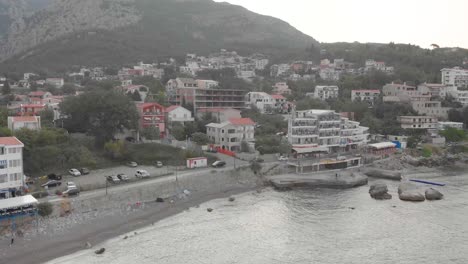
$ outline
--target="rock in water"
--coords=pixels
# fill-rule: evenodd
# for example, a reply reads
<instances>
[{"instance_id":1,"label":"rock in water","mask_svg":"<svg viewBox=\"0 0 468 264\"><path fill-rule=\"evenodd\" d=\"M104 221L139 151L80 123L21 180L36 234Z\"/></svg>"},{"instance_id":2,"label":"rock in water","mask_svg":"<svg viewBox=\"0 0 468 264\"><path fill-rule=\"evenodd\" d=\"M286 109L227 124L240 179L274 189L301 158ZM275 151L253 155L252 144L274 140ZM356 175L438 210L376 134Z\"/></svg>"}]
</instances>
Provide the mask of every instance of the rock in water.
<instances>
[{"instance_id":1,"label":"rock in water","mask_svg":"<svg viewBox=\"0 0 468 264\"><path fill-rule=\"evenodd\" d=\"M159 197L156 199L156 202L161 203L165 202L164 201L164 199Z\"/></svg>"},{"instance_id":2,"label":"rock in water","mask_svg":"<svg viewBox=\"0 0 468 264\"><path fill-rule=\"evenodd\" d=\"M425 191L425 196L427 200L441 200L443 198L443 194L438 191L438 190L431 188L430 188Z\"/></svg>"},{"instance_id":3,"label":"rock in water","mask_svg":"<svg viewBox=\"0 0 468 264\"><path fill-rule=\"evenodd\" d=\"M389 194L388 193L388 189L386 184L384 183L375 183L371 185L369 191L371 197L378 200L383 200L390 199L393 197Z\"/></svg>"},{"instance_id":4,"label":"rock in water","mask_svg":"<svg viewBox=\"0 0 468 264\"><path fill-rule=\"evenodd\" d=\"M230 197L229 200L231 202L235 201L235 198L234 197Z\"/></svg>"},{"instance_id":5,"label":"rock in water","mask_svg":"<svg viewBox=\"0 0 468 264\"><path fill-rule=\"evenodd\" d=\"M95 251L95 254L103 254L105 252L105 248L101 248L101 249Z\"/></svg>"},{"instance_id":6,"label":"rock in water","mask_svg":"<svg viewBox=\"0 0 468 264\"><path fill-rule=\"evenodd\" d=\"M412 191L407 191L403 192L400 194L399 195L400 200L407 201L412 201L416 202L425 201L425 197L423 194L416 190Z\"/></svg>"},{"instance_id":7,"label":"rock in water","mask_svg":"<svg viewBox=\"0 0 468 264\"><path fill-rule=\"evenodd\" d=\"M207 210L208 212L212 212L214 210L212 208L208 208Z\"/></svg>"}]
</instances>

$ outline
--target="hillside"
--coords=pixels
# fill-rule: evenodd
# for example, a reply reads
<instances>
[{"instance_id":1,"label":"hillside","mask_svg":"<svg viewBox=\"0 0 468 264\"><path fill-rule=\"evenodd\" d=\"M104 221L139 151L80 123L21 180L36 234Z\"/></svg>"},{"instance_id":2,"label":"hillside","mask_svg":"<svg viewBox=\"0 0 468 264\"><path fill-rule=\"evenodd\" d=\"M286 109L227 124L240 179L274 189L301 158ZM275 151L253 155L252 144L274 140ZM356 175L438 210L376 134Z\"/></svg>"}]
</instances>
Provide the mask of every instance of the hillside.
<instances>
[{"instance_id":1,"label":"hillside","mask_svg":"<svg viewBox=\"0 0 468 264\"><path fill-rule=\"evenodd\" d=\"M318 44L314 39L300 32L285 22L278 19L253 13L242 7L224 3L218 3L207 0L63 0L56 1L47 8L37 11L31 16L14 21L16 26L10 29L7 40L1 45L0 58L4 58L0 70L32 70L41 68L47 71L53 71L66 68L72 65L112 65L152 59L162 56L179 56L188 52L207 53L223 48L235 50L241 53L260 52L269 54L302 52L313 44Z\"/></svg>"}]
</instances>

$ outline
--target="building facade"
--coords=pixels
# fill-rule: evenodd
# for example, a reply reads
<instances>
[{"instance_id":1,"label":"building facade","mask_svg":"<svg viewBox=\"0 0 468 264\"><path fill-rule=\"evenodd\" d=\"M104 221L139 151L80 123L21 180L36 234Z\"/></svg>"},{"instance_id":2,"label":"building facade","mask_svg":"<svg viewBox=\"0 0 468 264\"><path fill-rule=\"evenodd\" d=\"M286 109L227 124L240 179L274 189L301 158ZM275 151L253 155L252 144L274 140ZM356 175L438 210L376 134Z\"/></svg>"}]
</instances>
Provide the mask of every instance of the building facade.
<instances>
[{"instance_id":1,"label":"building facade","mask_svg":"<svg viewBox=\"0 0 468 264\"><path fill-rule=\"evenodd\" d=\"M442 84L447 85L459 87L459 88L468 87L468 71L467 69L463 69L459 67L455 67L453 68L445 68L441 70L442 78Z\"/></svg>"},{"instance_id":2,"label":"building facade","mask_svg":"<svg viewBox=\"0 0 468 264\"><path fill-rule=\"evenodd\" d=\"M442 107L442 103L439 101L412 101L411 103L412 107L419 115L434 116L440 119L447 119L448 117L448 113L451 108L449 107Z\"/></svg>"},{"instance_id":3,"label":"building facade","mask_svg":"<svg viewBox=\"0 0 468 264\"><path fill-rule=\"evenodd\" d=\"M438 122L437 125L437 129L440 130L444 130L448 128L464 129L464 123L458 122Z\"/></svg>"},{"instance_id":4,"label":"building facade","mask_svg":"<svg viewBox=\"0 0 468 264\"><path fill-rule=\"evenodd\" d=\"M8 117L8 128L12 131L20 130L20 129L24 128L32 130L40 130L41 128L41 117L39 116L12 116Z\"/></svg>"},{"instance_id":5,"label":"building facade","mask_svg":"<svg viewBox=\"0 0 468 264\"><path fill-rule=\"evenodd\" d=\"M307 110L305 111L294 111L289 121L288 128L288 139L294 149L309 149L311 153L315 150L330 152L353 149L368 142L369 135L368 128L360 126L358 122L351 121L347 118L343 118L340 114L330 110ZM304 153L307 151L300 151Z\"/></svg>"},{"instance_id":6,"label":"building facade","mask_svg":"<svg viewBox=\"0 0 468 264\"><path fill-rule=\"evenodd\" d=\"M166 125L165 118L165 108L157 103L137 103L137 108L140 115L139 125L140 129L143 129L151 127L155 127L159 129L161 138L164 138L166 130L165 123Z\"/></svg>"},{"instance_id":7,"label":"building facade","mask_svg":"<svg viewBox=\"0 0 468 264\"><path fill-rule=\"evenodd\" d=\"M380 95L380 90L352 90L351 93L351 97L352 101L356 101L367 102L372 105L373 105L376 100L378 100L378 99Z\"/></svg>"},{"instance_id":8,"label":"building facade","mask_svg":"<svg viewBox=\"0 0 468 264\"><path fill-rule=\"evenodd\" d=\"M245 98L247 107L251 107L253 106L255 107L262 113L272 112L275 106L275 101L272 96L264 92L248 92Z\"/></svg>"},{"instance_id":9,"label":"building facade","mask_svg":"<svg viewBox=\"0 0 468 264\"><path fill-rule=\"evenodd\" d=\"M437 117L431 116L401 116L397 118L400 123L401 123L401 127L404 129L434 129L437 127L438 119Z\"/></svg>"},{"instance_id":10,"label":"building facade","mask_svg":"<svg viewBox=\"0 0 468 264\"><path fill-rule=\"evenodd\" d=\"M180 122L178 123L193 122L194 120L191 111L181 106L176 105L165 108L165 111L167 115L166 120L169 122L167 123Z\"/></svg>"},{"instance_id":11,"label":"building facade","mask_svg":"<svg viewBox=\"0 0 468 264\"><path fill-rule=\"evenodd\" d=\"M23 143L15 137L0 137L0 198L7 198L14 197L17 191L21 190L24 185L23 162Z\"/></svg>"},{"instance_id":12,"label":"building facade","mask_svg":"<svg viewBox=\"0 0 468 264\"><path fill-rule=\"evenodd\" d=\"M255 123L249 118L232 118L225 122L221 123L211 123L206 125L207 129L207 134L210 140L216 145L223 149L231 151L241 151L241 145L243 141L247 142L251 148L254 147Z\"/></svg>"},{"instance_id":13,"label":"building facade","mask_svg":"<svg viewBox=\"0 0 468 264\"><path fill-rule=\"evenodd\" d=\"M316 86L313 95L313 97L320 100L326 100L332 98L337 98L339 93L339 87L337 86Z\"/></svg>"}]
</instances>

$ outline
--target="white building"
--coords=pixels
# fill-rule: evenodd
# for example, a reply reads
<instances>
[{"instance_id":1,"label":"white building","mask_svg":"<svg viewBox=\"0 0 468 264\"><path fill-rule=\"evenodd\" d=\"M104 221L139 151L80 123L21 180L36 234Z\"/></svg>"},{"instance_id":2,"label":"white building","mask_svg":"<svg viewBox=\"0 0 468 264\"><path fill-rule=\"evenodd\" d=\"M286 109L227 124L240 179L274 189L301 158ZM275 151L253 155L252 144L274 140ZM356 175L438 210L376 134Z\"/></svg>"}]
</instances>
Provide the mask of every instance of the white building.
<instances>
[{"instance_id":1,"label":"white building","mask_svg":"<svg viewBox=\"0 0 468 264\"><path fill-rule=\"evenodd\" d=\"M314 91L313 96L314 98L322 100L326 100L332 98L337 98L339 93L339 87L337 86L316 86Z\"/></svg>"},{"instance_id":2,"label":"white building","mask_svg":"<svg viewBox=\"0 0 468 264\"><path fill-rule=\"evenodd\" d=\"M333 152L344 150L354 149L359 146L367 144L369 136L368 128L360 126L358 122L351 121L347 118L341 117L341 115L331 110L308 110L304 111L294 111L289 121L288 130L288 139L295 150L299 149L302 154L307 152L312 153L316 150L320 151Z\"/></svg>"},{"instance_id":3,"label":"white building","mask_svg":"<svg viewBox=\"0 0 468 264\"><path fill-rule=\"evenodd\" d=\"M336 70L333 68L326 67L320 69L319 75L321 79L329 81L338 81L340 78L341 72Z\"/></svg>"},{"instance_id":4,"label":"white building","mask_svg":"<svg viewBox=\"0 0 468 264\"><path fill-rule=\"evenodd\" d=\"M416 97L421 98L426 95L428 96L426 100L430 100L430 94L428 94L428 91L424 91L418 90L418 88L414 86L407 85L406 83L400 84L395 83L391 82L393 83L383 86L382 92L383 96L383 102L409 102L413 100L411 99Z\"/></svg>"},{"instance_id":5,"label":"white building","mask_svg":"<svg viewBox=\"0 0 468 264\"><path fill-rule=\"evenodd\" d=\"M456 90L458 91L453 91L449 93L456 101L461 103L463 106L467 106L468 104L468 91L464 90L465 91Z\"/></svg>"},{"instance_id":6,"label":"white building","mask_svg":"<svg viewBox=\"0 0 468 264\"><path fill-rule=\"evenodd\" d=\"M247 107L252 108L250 107L254 106L262 113L270 112L274 109L275 103L276 103L274 98L270 95L264 92L249 92L246 96L245 98Z\"/></svg>"},{"instance_id":7,"label":"white building","mask_svg":"<svg viewBox=\"0 0 468 264\"><path fill-rule=\"evenodd\" d=\"M433 97L437 97L446 98L448 94L449 94L453 93L457 91L457 87L456 86L440 84L432 83L425 83L418 86L418 91L420 91L422 95L423 94L429 94Z\"/></svg>"},{"instance_id":8,"label":"white building","mask_svg":"<svg viewBox=\"0 0 468 264\"><path fill-rule=\"evenodd\" d=\"M40 130L41 128L41 121L40 116L9 116L8 119L8 128L12 131L20 130L20 129L24 128L32 130Z\"/></svg>"},{"instance_id":9,"label":"white building","mask_svg":"<svg viewBox=\"0 0 468 264\"><path fill-rule=\"evenodd\" d=\"M448 113L451 108L449 107L442 107L442 105L440 101L412 101L411 104L413 109L420 115L433 116L437 117L441 119L447 119L448 117Z\"/></svg>"},{"instance_id":10,"label":"white building","mask_svg":"<svg viewBox=\"0 0 468 264\"><path fill-rule=\"evenodd\" d=\"M291 90L286 82L277 82L273 87L273 93L278 94L285 95L291 94L292 91Z\"/></svg>"},{"instance_id":11,"label":"white building","mask_svg":"<svg viewBox=\"0 0 468 264\"><path fill-rule=\"evenodd\" d=\"M267 65L268 65L269 61L268 59L255 59L254 61L255 65L255 69L260 70L264 70Z\"/></svg>"},{"instance_id":12,"label":"white building","mask_svg":"<svg viewBox=\"0 0 468 264\"><path fill-rule=\"evenodd\" d=\"M206 125L207 129L207 134L210 140L216 145L223 149L231 151L240 151L242 141L247 142L251 148L255 146L254 145L255 123L249 118L234 118L222 123L211 123Z\"/></svg>"},{"instance_id":13,"label":"white building","mask_svg":"<svg viewBox=\"0 0 468 264\"><path fill-rule=\"evenodd\" d=\"M15 192L19 190L24 186L23 161L23 143L15 137L0 137L0 198L8 198L12 196Z\"/></svg>"},{"instance_id":14,"label":"white building","mask_svg":"<svg viewBox=\"0 0 468 264\"><path fill-rule=\"evenodd\" d=\"M444 130L448 128L450 128L463 129L464 125L463 123L459 122L438 122L437 125L437 129L440 130Z\"/></svg>"},{"instance_id":15,"label":"white building","mask_svg":"<svg viewBox=\"0 0 468 264\"><path fill-rule=\"evenodd\" d=\"M372 105L373 105L375 101L379 98L380 94L380 90L352 90L351 93L351 97L352 101L356 101L358 100L363 102L367 102Z\"/></svg>"},{"instance_id":16,"label":"white building","mask_svg":"<svg viewBox=\"0 0 468 264\"><path fill-rule=\"evenodd\" d=\"M181 106L177 105L173 105L166 108L165 111L167 115L166 121L170 124L174 122L181 122L179 123L191 122L195 120L192 116L192 112L185 108Z\"/></svg>"},{"instance_id":17,"label":"white building","mask_svg":"<svg viewBox=\"0 0 468 264\"><path fill-rule=\"evenodd\" d=\"M437 126L438 118L433 116L402 116L398 117L398 119L403 129L435 129Z\"/></svg>"},{"instance_id":18,"label":"white building","mask_svg":"<svg viewBox=\"0 0 468 264\"><path fill-rule=\"evenodd\" d=\"M442 78L442 84L447 85L460 87L458 88L467 87L468 87L468 71L467 69L463 69L459 67L455 67L453 68L445 68L441 70Z\"/></svg>"},{"instance_id":19,"label":"white building","mask_svg":"<svg viewBox=\"0 0 468 264\"><path fill-rule=\"evenodd\" d=\"M56 88L62 88L64 85L64 79L62 78L47 78L45 81L46 84L53 86Z\"/></svg>"}]
</instances>

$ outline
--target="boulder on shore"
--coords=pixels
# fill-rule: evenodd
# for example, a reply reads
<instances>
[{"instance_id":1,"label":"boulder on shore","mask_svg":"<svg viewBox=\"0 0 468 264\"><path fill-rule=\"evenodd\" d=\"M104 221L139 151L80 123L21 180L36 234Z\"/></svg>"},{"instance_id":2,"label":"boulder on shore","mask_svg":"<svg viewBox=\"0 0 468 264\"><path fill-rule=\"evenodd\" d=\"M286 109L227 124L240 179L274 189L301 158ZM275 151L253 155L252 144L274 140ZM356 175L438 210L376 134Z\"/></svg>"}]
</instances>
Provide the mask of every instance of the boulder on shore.
<instances>
[{"instance_id":1,"label":"boulder on shore","mask_svg":"<svg viewBox=\"0 0 468 264\"><path fill-rule=\"evenodd\" d=\"M441 200L443 198L443 194L437 190L432 188L430 188L425 191L425 196L427 200Z\"/></svg>"},{"instance_id":2,"label":"boulder on shore","mask_svg":"<svg viewBox=\"0 0 468 264\"><path fill-rule=\"evenodd\" d=\"M371 185L369 191L371 197L378 200L385 200L390 199L392 198L391 194L388 193L388 188L386 184L384 183L375 183Z\"/></svg>"},{"instance_id":3,"label":"boulder on shore","mask_svg":"<svg viewBox=\"0 0 468 264\"><path fill-rule=\"evenodd\" d=\"M402 176L400 172L385 170L372 168L372 169L367 170L365 173L368 177L378 178L382 179L395 180L400 181L402 178Z\"/></svg>"},{"instance_id":4,"label":"boulder on shore","mask_svg":"<svg viewBox=\"0 0 468 264\"><path fill-rule=\"evenodd\" d=\"M400 200L407 201L425 201L425 197L418 188L418 186L410 182L404 182L400 184L398 188L398 192Z\"/></svg>"},{"instance_id":5,"label":"boulder on shore","mask_svg":"<svg viewBox=\"0 0 468 264\"><path fill-rule=\"evenodd\" d=\"M159 196L156 200L156 202L161 203L165 202L164 201L164 199L160 197Z\"/></svg>"},{"instance_id":6,"label":"boulder on shore","mask_svg":"<svg viewBox=\"0 0 468 264\"><path fill-rule=\"evenodd\" d=\"M105 248L101 248L101 249L95 251L95 254L103 254L105 252Z\"/></svg>"}]
</instances>

